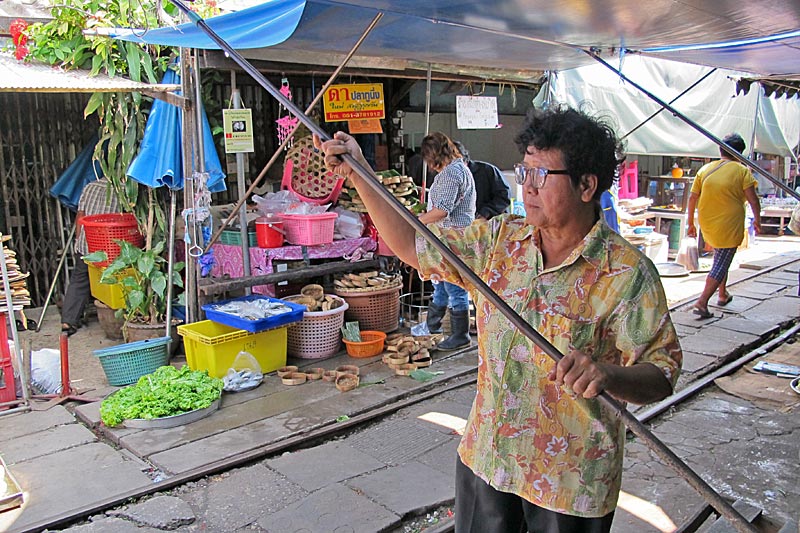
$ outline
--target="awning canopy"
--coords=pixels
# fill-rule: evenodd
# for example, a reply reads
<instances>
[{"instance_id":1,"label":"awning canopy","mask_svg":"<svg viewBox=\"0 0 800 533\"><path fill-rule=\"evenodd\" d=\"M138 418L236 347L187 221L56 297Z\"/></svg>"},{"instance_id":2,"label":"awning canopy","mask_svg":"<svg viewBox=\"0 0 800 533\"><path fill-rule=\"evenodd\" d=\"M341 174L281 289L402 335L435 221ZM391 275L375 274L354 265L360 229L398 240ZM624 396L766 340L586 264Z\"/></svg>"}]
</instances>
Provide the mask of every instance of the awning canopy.
<instances>
[{"instance_id":1,"label":"awning canopy","mask_svg":"<svg viewBox=\"0 0 800 533\"><path fill-rule=\"evenodd\" d=\"M379 10L385 15L361 47L357 56L393 58L445 65L460 65L517 71L566 70L594 62L585 52L591 50L609 59L623 50L679 61L745 71L763 77L797 77L800 72L800 9L795 1L769 0L753 3L718 0L647 0L598 0L590 2L570 0L402 0L268 0L264 2L237 2L250 8L209 19L208 24L238 50L257 49L327 53L346 53ZM148 31L116 29L112 36L133 41L210 49L217 46L190 24Z\"/></svg>"}]
</instances>

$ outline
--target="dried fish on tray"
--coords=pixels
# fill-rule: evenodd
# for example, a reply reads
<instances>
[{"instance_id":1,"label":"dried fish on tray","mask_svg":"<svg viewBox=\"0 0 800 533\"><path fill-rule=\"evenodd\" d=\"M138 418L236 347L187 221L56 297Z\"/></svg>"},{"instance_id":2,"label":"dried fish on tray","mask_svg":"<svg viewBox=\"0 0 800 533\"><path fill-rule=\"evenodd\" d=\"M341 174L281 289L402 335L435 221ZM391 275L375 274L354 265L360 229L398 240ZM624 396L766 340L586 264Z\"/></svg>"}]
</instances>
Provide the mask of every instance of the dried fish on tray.
<instances>
[{"instance_id":1,"label":"dried fish on tray","mask_svg":"<svg viewBox=\"0 0 800 533\"><path fill-rule=\"evenodd\" d=\"M252 295L240 298L209 304L202 306L207 318L213 321L254 333L282 326L302 320L306 307L296 303L258 295Z\"/></svg>"}]
</instances>

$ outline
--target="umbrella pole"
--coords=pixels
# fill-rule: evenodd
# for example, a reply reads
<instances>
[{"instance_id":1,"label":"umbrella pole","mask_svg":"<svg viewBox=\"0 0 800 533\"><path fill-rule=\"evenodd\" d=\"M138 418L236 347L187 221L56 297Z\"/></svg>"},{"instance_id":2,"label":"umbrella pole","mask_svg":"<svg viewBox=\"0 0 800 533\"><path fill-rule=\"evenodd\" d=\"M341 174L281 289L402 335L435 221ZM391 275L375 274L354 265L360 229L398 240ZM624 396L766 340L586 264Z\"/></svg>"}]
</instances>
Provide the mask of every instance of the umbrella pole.
<instances>
[{"instance_id":1,"label":"umbrella pole","mask_svg":"<svg viewBox=\"0 0 800 533\"><path fill-rule=\"evenodd\" d=\"M173 306L172 304L173 296L173 282L172 284L174 269L174 251L175 241L174 237L176 213L176 191L170 187L170 214L168 234L168 263L167 286L166 309L166 331L165 336L171 337L172 330L171 330Z\"/></svg>"},{"instance_id":2,"label":"umbrella pole","mask_svg":"<svg viewBox=\"0 0 800 533\"><path fill-rule=\"evenodd\" d=\"M217 241L222 232L234 218L241 207L247 199L257 187L288 144L291 140L294 133L301 123L297 123L291 130L284 140L278 147L268 162L247 190L245 194L240 196L239 200L228 217L213 235L206 247L204 253L208 252L213 244ZM347 64L369 34L383 16L382 12L376 15L346 56L328 79L322 88L314 97L305 112L307 114L311 112L330 86L337 78L340 72Z\"/></svg>"},{"instance_id":3,"label":"umbrella pole","mask_svg":"<svg viewBox=\"0 0 800 533\"><path fill-rule=\"evenodd\" d=\"M438 240L431 230L412 213L377 180L372 170L362 165L351 156L346 153L343 158L353 170L357 172L368 186L407 223L411 226L458 271L465 280L479 291L524 335L533 342L554 361L559 362L563 356L558 349L521 317L475 273L442 242ZM596 399L622 422L670 467L674 470L741 533L757 533L757 529L750 523L695 472L662 442L618 401L604 391ZM173 0L174 4L199 28L206 34L265 89L315 134L324 140L331 140L330 135L285 97L251 64L224 40L212 30L202 18L187 7L182 0Z\"/></svg>"},{"instance_id":4,"label":"umbrella pole","mask_svg":"<svg viewBox=\"0 0 800 533\"><path fill-rule=\"evenodd\" d=\"M56 272L43 305L41 313L34 332L39 332L41 328L44 316L46 312L58 281L58 277L64 263L69 250L69 247L74 238L76 225L73 225L71 229L64 247L57 267Z\"/></svg>"}]
</instances>

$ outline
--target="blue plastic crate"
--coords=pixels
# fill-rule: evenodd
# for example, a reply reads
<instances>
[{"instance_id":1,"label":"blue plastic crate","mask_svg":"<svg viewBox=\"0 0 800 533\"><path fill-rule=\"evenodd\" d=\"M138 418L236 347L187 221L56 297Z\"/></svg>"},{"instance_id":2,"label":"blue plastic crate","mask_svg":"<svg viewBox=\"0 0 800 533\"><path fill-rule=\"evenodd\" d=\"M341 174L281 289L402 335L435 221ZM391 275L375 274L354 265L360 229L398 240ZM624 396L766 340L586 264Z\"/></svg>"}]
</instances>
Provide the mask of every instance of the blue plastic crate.
<instances>
[{"instance_id":1,"label":"blue plastic crate","mask_svg":"<svg viewBox=\"0 0 800 533\"><path fill-rule=\"evenodd\" d=\"M274 298L257 295L252 295L234 299L203 305L202 308L205 312L206 316L209 320L253 333L260 332L269 329L278 327L295 322L301 321L307 308L303 305ZM273 302L278 302L291 308L293 311L278 315L257 320L247 320L241 317L218 311L218 308L230 302L246 301L254 301L257 300L265 300Z\"/></svg>"}]
</instances>

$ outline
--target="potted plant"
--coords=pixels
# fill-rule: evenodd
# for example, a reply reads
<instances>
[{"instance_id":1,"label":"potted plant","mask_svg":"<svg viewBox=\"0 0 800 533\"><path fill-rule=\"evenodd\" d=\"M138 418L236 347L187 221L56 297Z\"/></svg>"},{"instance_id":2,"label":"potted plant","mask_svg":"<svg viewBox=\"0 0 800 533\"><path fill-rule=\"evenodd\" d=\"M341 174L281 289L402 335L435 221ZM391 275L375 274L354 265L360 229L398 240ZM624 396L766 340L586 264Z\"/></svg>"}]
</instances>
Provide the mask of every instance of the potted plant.
<instances>
[{"instance_id":1,"label":"potted plant","mask_svg":"<svg viewBox=\"0 0 800 533\"><path fill-rule=\"evenodd\" d=\"M124 307L117 311L117 316L124 319L123 336L126 342L164 336L166 329L167 284L168 280L166 259L162 256L165 245L163 239L150 248L141 249L126 241L116 240L120 247L120 254L104 269L100 283L120 285L124 298ZM184 262L177 262L173 268L172 284L183 288L183 283L180 273L184 266ZM99 251L83 256L84 261L93 262L108 261L108 254L104 251ZM177 321L173 320L172 337L177 340L174 328Z\"/></svg>"}]
</instances>

